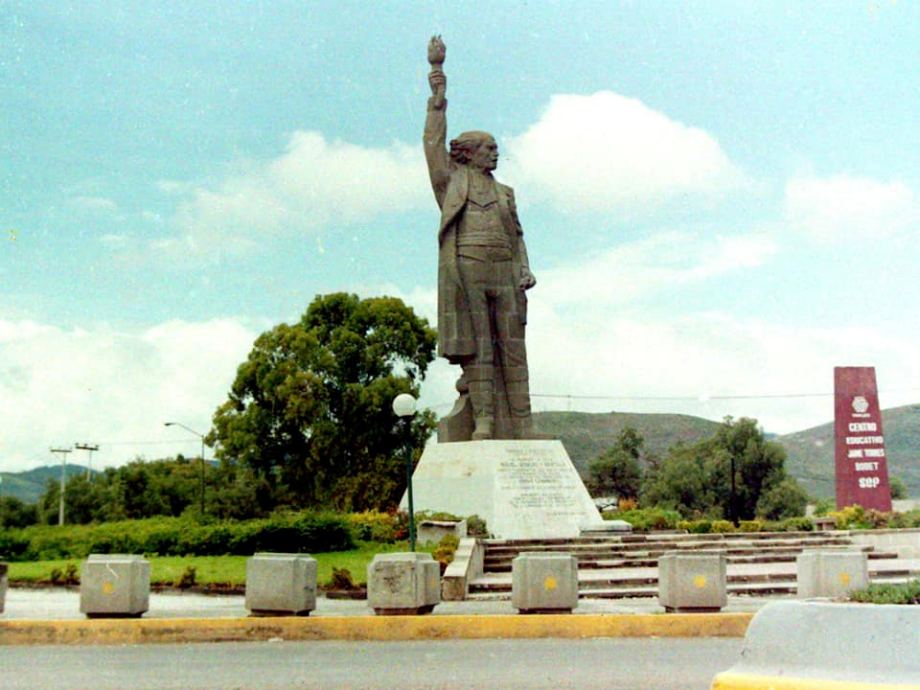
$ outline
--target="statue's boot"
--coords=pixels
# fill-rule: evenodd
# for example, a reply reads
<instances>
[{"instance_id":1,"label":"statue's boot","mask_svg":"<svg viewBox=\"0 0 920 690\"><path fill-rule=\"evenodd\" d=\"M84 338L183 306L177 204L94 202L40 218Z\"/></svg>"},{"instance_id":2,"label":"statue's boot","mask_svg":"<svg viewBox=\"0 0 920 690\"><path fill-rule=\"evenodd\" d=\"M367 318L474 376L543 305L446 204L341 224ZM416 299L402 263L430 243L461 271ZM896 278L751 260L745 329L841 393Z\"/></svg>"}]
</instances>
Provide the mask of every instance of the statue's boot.
<instances>
[{"instance_id":1,"label":"statue's boot","mask_svg":"<svg viewBox=\"0 0 920 690\"><path fill-rule=\"evenodd\" d=\"M484 440L493 438L493 429L494 413L492 367L488 366L471 366L466 369L466 374L468 381L470 399L473 409L475 427L472 436L472 440Z\"/></svg>"}]
</instances>

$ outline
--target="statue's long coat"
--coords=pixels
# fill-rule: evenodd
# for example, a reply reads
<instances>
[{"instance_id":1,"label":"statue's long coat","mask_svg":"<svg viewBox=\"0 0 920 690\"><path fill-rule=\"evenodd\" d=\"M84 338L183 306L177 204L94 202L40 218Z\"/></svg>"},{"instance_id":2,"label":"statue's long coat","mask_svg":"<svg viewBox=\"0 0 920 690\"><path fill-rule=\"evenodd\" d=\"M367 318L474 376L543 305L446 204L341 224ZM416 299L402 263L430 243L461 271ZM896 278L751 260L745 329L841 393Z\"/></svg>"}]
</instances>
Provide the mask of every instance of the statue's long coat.
<instances>
[{"instance_id":1,"label":"statue's long coat","mask_svg":"<svg viewBox=\"0 0 920 690\"><path fill-rule=\"evenodd\" d=\"M423 141L432 187L442 212L438 235L439 247L438 280L438 354L456 363L475 355L476 347L469 307L464 289L460 280L457 262L457 234L460 219L467 203L470 171L467 166L452 163L446 148L446 120L445 109L434 109L430 100ZM513 189L496 181L500 213L504 227L509 235L513 252L512 268L515 285L519 284L521 275L520 237L523 233L516 211ZM526 297L523 290L518 290L518 311L522 322L526 322Z\"/></svg>"}]
</instances>

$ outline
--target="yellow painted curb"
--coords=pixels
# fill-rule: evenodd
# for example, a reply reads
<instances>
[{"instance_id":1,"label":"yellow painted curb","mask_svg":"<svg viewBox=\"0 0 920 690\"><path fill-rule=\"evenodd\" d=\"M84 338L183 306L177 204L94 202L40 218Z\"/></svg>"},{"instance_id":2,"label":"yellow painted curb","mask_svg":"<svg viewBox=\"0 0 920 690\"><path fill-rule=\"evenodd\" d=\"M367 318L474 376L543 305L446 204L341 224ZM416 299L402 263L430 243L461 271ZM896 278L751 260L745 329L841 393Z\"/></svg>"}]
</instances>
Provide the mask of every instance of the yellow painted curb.
<instances>
[{"instance_id":1,"label":"yellow painted curb","mask_svg":"<svg viewBox=\"0 0 920 690\"><path fill-rule=\"evenodd\" d=\"M725 672L716 676L712 683L711 690L920 690L920 685L916 684L890 683L869 683L809 678L746 674L741 673Z\"/></svg>"},{"instance_id":2,"label":"yellow painted curb","mask_svg":"<svg viewBox=\"0 0 920 690\"><path fill-rule=\"evenodd\" d=\"M676 637L743 637L753 613L721 613L717 614L517 615L353 616L299 618L122 619L67 620L63 621L0 621L0 645L59 644L121 644L244 641L263 641L275 638L287 640L371 640L382 641L505 638Z\"/></svg>"}]
</instances>

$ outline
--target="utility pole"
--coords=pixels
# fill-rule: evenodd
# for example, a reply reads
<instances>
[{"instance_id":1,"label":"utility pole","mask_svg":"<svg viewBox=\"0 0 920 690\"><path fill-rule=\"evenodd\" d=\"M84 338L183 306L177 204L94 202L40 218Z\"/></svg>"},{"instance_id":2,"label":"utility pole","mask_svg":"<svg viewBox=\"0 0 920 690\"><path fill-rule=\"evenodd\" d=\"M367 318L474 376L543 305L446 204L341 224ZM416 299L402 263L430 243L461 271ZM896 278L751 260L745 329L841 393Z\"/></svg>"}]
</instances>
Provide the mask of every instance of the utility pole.
<instances>
[{"instance_id":1,"label":"utility pole","mask_svg":"<svg viewBox=\"0 0 920 690\"><path fill-rule=\"evenodd\" d=\"M86 478L91 478L92 468L92 453L99 450L98 444L82 443L76 443L74 448L88 451L88 466L86 474Z\"/></svg>"},{"instance_id":2,"label":"utility pole","mask_svg":"<svg viewBox=\"0 0 920 690\"><path fill-rule=\"evenodd\" d=\"M65 518L65 502L64 498L66 482L66 462L67 454L71 453L73 449L67 448L56 448L52 447L49 452L61 454L61 467L60 484L59 507L59 525L63 527Z\"/></svg>"}]
</instances>

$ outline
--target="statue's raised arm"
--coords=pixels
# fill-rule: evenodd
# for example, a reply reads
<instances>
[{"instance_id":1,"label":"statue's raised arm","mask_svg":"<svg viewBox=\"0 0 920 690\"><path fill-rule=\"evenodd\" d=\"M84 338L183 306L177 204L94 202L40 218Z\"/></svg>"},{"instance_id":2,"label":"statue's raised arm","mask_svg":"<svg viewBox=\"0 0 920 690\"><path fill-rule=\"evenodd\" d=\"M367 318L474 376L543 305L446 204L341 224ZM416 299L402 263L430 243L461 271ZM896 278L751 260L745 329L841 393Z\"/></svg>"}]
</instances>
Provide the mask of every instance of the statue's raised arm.
<instances>
[{"instance_id":1,"label":"statue's raised arm","mask_svg":"<svg viewBox=\"0 0 920 690\"><path fill-rule=\"evenodd\" d=\"M431 70L429 74L429 82L432 92L433 106L437 109L443 109L446 105L445 93L446 89L446 77L443 71L443 65L446 55L446 47L440 36L434 36L429 40L428 51L428 61L431 66Z\"/></svg>"},{"instance_id":2,"label":"statue's raised arm","mask_svg":"<svg viewBox=\"0 0 920 690\"><path fill-rule=\"evenodd\" d=\"M428 79L432 94L428 101L427 114L423 138L423 143L432 186L438 205L442 206L450 175L450 160L446 145L446 78L443 69L446 53L445 45L439 36L432 36L428 46L428 61L431 66Z\"/></svg>"}]
</instances>

